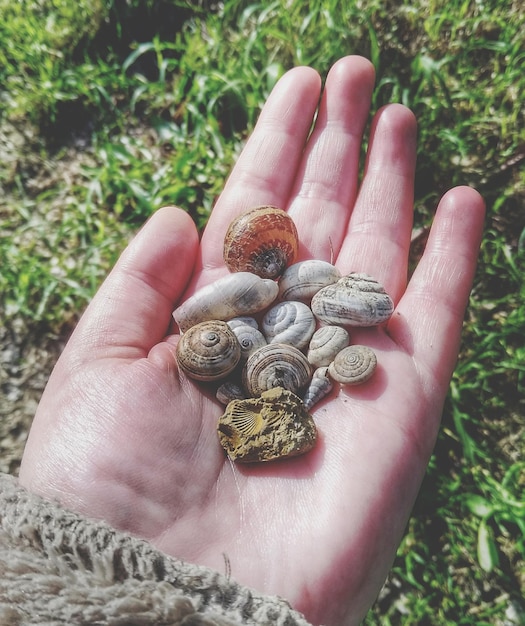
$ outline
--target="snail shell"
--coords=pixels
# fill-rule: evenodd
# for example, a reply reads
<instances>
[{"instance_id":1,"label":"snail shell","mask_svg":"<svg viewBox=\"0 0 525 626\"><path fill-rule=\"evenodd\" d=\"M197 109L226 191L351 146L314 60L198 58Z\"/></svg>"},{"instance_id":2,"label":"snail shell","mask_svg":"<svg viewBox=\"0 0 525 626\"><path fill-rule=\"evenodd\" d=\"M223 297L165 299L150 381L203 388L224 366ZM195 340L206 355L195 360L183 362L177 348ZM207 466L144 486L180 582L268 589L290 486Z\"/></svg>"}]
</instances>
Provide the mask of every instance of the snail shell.
<instances>
[{"instance_id":1,"label":"snail shell","mask_svg":"<svg viewBox=\"0 0 525 626\"><path fill-rule=\"evenodd\" d=\"M259 327L256 319L250 316L240 316L231 319L227 321L229 327L233 330L238 326L249 326L257 330Z\"/></svg>"},{"instance_id":2,"label":"snail shell","mask_svg":"<svg viewBox=\"0 0 525 626\"><path fill-rule=\"evenodd\" d=\"M194 325L203 321L212 320L227 320L242 315L248 315L259 311L267 307L275 300L278 290L277 284L272 280L263 279L250 272L240 272L234 274L230 274L200 289L173 312L173 316L181 331L185 332Z\"/></svg>"},{"instance_id":3,"label":"snail shell","mask_svg":"<svg viewBox=\"0 0 525 626\"><path fill-rule=\"evenodd\" d=\"M296 393L307 385L311 377L312 369L304 354L296 348L286 344L272 343L260 348L251 355L244 366L242 373L243 385L251 396L256 397L263 392L276 387L282 387L287 390Z\"/></svg>"},{"instance_id":4,"label":"snail shell","mask_svg":"<svg viewBox=\"0 0 525 626\"><path fill-rule=\"evenodd\" d=\"M339 326L325 326L318 329L311 338L307 355L308 361L315 367L328 366L342 349L348 346L350 341L349 333L343 328Z\"/></svg>"},{"instance_id":5,"label":"snail shell","mask_svg":"<svg viewBox=\"0 0 525 626\"><path fill-rule=\"evenodd\" d=\"M324 398L333 389L333 384L328 374L328 367L321 367L316 369L312 377L312 379L307 389L303 398L303 402L307 410L310 411L314 405Z\"/></svg>"},{"instance_id":6,"label":"snail shell","mask_svg":"<svg viewBox=\"0 0 525 626\"><path fill-rule=\"evenodd\" d=\"M286 301L273 306L264 316L261 323L262 330L269 343L286 343L301 349L307 346L315 330L316 322L315 318L310 308L304 303L297 301Z\"/></svg>"},{"instance_id":7,"label":"snail shell","mask_svg":"<svg viewBox=\"0 0 525 626\"><path fill-rule=\"evenodd\" d=\"M343 384L352 385L356 385L366 382L373 374L377 366L377 359L374 351L370 347L359 345L354 345L343 349L335 358L330 365L328 370L330 377L334 380Z\"/></svg>"},{"instance_id":8,"label":"snail shell","mask_svg":"<svg viewBox=\"0 0 525 626\"><path fill-rule=\"evenodd\" d=\"M324 261L311 259L296 263L288 267L284 272L279 282L279 298L282 300L291 300L310 301L313 296L322 288L338 281L341 277L340 271L332 264Z\"/></svg>"},{"instance_id":9,"label":"snail shell","mask_svg":"<svg viewBox=\"0 0 525 626\"><path fill-rule=\"evenodd\" d=\"M227 406L231 401L235 400L246 399L246 394L243 388L238 384L232 381L226 381L219 386L216 392L216 397L219 402L225 406Z\"/></svg>"},{"instance_id":10,"label":"snail shell","mask_svg":"<svg viewBox=\"0 0 525 626\"><path fill-rule=\"evenodd\" d=\"M233 325L229 322L226 322L236 336L241 348L241 362L245 362L250 355L259 348L267 344L267 340L261 331L257 328L250 324L243 324L236 321ZM235 318L236 320L243 319L251 319L249 318Z\"/></svg>"},{"instance_id":11,"label":"snail shell","mask_svg":"<svg viewBox=\"0 0 525 626\"><path fill-rule=\"evenodd\" d=\"M232 401L227 407L224 415L219 419L218 428L219 441L231 460L241 462L252 462L267 461L299 455L307 452L314 447L317 436L315 423L300 399L292 393L282 388L276 388L263 392L259 398Z\"/></svg>"},{"instance_id":12,"label":"snail shell","mask_svg":"<svg viewBox=\"0 0 525 626\"><path fill-rule=\"evenodd\" d=\"M241 348L234 333L225 322L214 320L197 324L182 335L177 346L176 355L179 368L189 377L197 380L206 381L216 380L225 377L232 372L239 362L241 354Z\"/></svg>"},{"instance_id":13,"label":"snail shell","mask_svg":"<svg viewBox=\"0 0 525 626\"><path fill-rule=\"evenodd\" d=\"M242 214L232 221L225 236L224 247L224 260L226 265L232 272L247 271L252 272L263 278L275 278L282 274L285 268L296 261L298 253L299 243L297 231L293 221L286 212L281 209L271 206L261 206L250 210Z\"/></svg>"},{"instance_id":14,"label":"snail shell","mask_svg":"<svg viewBox=\"0 0 525 626\"><path fill-rule=\"evenodd\" d=\"M321 321L328 324L359 326L375 326L388 320L393 312L393 302L378 281L365 274L351 274L342 278L336 283L323 288L312 298L311 307L316 317Z\"/></svg>"}]
</instances>

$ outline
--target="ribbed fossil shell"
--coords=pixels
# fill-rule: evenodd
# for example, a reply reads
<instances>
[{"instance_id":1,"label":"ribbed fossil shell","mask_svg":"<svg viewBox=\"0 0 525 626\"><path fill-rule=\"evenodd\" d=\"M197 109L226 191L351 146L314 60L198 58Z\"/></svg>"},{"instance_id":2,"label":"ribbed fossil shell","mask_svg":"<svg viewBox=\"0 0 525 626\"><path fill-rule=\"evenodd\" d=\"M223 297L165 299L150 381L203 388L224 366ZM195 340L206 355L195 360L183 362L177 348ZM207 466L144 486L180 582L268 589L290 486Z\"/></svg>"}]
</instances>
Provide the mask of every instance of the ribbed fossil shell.
<instances>
[{"instance_id":1,"label":"ribbed fossil shell","mask_svg":"<svg viewBox=\"0 0 525 626\"><path fill-rule=\"evenodd\" d=\"M359 345L354 345L343 349L335 358L330 365L328 370L330 377L334 380L343 384L352 385L362 384L371 378L377 366L377 359L374 351L370 347Z\"/></svg>"},{"instance_id":2,"label":"ribbed fossil shell","mask_svg":"<svg viewBox=\"0 0 525 626\"><path fill-rule=\"evenodd\" d=\"M237 316L253 314L266 308L275 300L278 290L277 284L272 280L263 279L250 272L241 272L230 274L201 289L188 299L173 312L173 316L181 331L185 332L199 322L210 320L228 320Z\"/></svg>"},{"instance_id":3,"label":"ribbed fossil shell","mask_svg":"<svg viewBox=\"0 0 525 626\"><path fill-rule=\"evenodd\" d=\"M261 323L262 330L269 343L286 343L301 349L307 346L315 330L316 322L315 318L310 308L304 303L297 301L285 301L273 306L264 316Z\"/></svg>"},{"instance_id":4,"label":"ribbed fossil shell","mask_svg":"<svg viewBox=\"0 0 525 626\"><path fill-rule=\"evenodd\" d=\"M233 327L230 322L226 322L236 336L241 348L241 362L245 362L252 353L259 348L267 344L267 340L261 331L251 325L234 322ZM242 319L244 318L236 318L236 320Z\"/></svg>"},{"instance_id":5,"label":"ribbed fossil shell","mask_svg":"<svg viewBox=\"0 0 525 626\"><path fill-rule=\"evenodd\" d=\"M309 302L314 295L322 288L338 281L341 277L340 271L333 265L324 261L311 259L296 263L288 267L283 273L279 282L279 298L282 300L297 300Z\"/></svg>"},{"instance_id":6,"label":"ribbed fossil shell","mask_svg":"<svg viewBox=\"0 0 525 626\"><path fill-rule=\"evenodd\" d=\"M314 447L317 436L315 423L300 399L292 393L282 388L276 388L263 392L259 398L232 401L227 407L224 415L219 419L218 428L219 441L231 460L241 462L260 462L295 456L306 453Z\"/></svg>"},{"instance_id":7,"label":"ribbed fossil shell","mask_svg":"<svg viewBox=\"0 0 525 626\"><path fill-rule=\"evenodd\" d=\"M216 392L216 397L219 402L225 406L227 406L231 401L235 400L246 399L246 392L240 385L235 382L231 381L226 381L219 386Z\"/></svg>"},{"instance_id":8,"label":"ribbed fossil shell","mask_svg":"<svg viewBox=\"0 0 525 626\"><path fill-rule=\"evenodd\" d=\"M309 362L315 367L328 366L342 349L348 346L350 341L349 333L343 327L337 326L325 326L318 329L311 338L307 355Z\"/></svg>"},{"instance_id":9,"label":"ribbed fossil shell","mask_svg":"<svg viewBox=\"0 0 525 626\"><path fill-rule=\"evenodd\" d=\"M311 411L312 407L325 397L332 390L333 386L332 380L329 378L328 371L328 367L321 367L316 369L313 375L309 385L304 395L303 400L306 410Z\"/></svg>"},{"instance_id":10,"label":"ribbed fossil shell","mask_svg":"<svg viewBox=\"0 0 525 626\"><path fill-rule=\"evenodd\" d=\"M180 338L176 351L177 361L180 369L189 377L197 380L206 381L216 380L225 377L232 372L238 363L241 355L241 348L233 332L225 322L215 320L200 323L192 327Z\"/></svg>"},{"instance_id":11,"label":"ribbed fossil shell","mask_svg":"<svg viewBox=\"0 0 525 626\"><path fill-rule=\"evenodd\" d=\"M271 206L261 206L250 210L237 217L230 225L226 234L224 244L224 260L226 265L232 272L247 271L252 272L264 278L275 278L282 274L285 268L296 261L299 245L297 230L293 221L286 212L281 209Z\"/></svg>"},{"instance_id":12,"label":"ribbed fossil shell","mask_svg":"<svg viewBox=\"0 0 525 626\"><path fill-rule=\"evenodd\" d=\"M312 298L311 307L314 314L321 321L328 324L359 326L375 326L388 320L392 314L394 306L392 300L381 285L373 278L364 274L351 274L342 278L336 283L323 288Z\"/></svg>"},{"instance_id":13,"label":"ribbed fossil shell","mask_svg":"<svg viewBox=\"0 0 525 626\"><path fill-rule=\"evenodd\" d=\"M281 387L295 394L307 385L311 377L312 369L304 354L296 348L286 344L272 343L260 348L251 355L244 366L242 373L242 380L244 386L251 396L256 397L265 391L277 387Z\"/></svg>"}]
</instances>

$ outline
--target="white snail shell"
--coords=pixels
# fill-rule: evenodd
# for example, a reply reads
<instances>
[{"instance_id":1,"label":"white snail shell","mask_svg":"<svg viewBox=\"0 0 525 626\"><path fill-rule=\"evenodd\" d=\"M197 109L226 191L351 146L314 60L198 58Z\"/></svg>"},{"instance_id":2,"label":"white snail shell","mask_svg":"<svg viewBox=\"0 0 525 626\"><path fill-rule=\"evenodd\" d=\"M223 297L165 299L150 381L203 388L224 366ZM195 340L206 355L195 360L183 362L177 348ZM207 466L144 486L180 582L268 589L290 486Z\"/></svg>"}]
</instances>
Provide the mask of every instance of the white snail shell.
<instances>
[{"instance_id":1,"label":"white snail shell","mask_svg":"<svg viewBox=\"0 0 525 626\"><path fill-rule=\"evenodd\" d=\"M374 351L370 347L359 345L354 345L343 349L335 358L329 367L328 371L331 378L336 381L348 385L355 385L363 383L370 379L374 372L377 366L377 359Z\"/></svg>"},{"instance_id":2,"label":"white snail shell","mask_svg":"<svg viewBox=\"0 0 525 626\"><path fill-rule=\"evenodd\" d=\"M176 355L179 368L191 378L203 381L210 381L223 378L233 371L239 362L241 354L241 348L234 333L225 322L213 320L197 324L182 335L177 346Z\"/></svg>"},{"instance_id":3,"label":"white snail shell","mask_svg":"<svg viewBox=\"0 0 525 626\"><path fill-rule=\"evenodd\" d=\"M292 345L273 343L262 347L251 355L244 366L242 373L243 385L251 396L257 397L263 392L276 387L281 387L295 394L307 385L311 377L312 369L304 354Z\"/></svg>"},{"instance_id":4,"label":"white snail shell","mask_svg":"<svg viewBox=\"0 0 525 626\"><path fill-rule=\"evenodd\" d=\"M364 274L351 274L340 279L337 283L325 287L316 293L311 302L312 311L319 320L328 324L358 326L364 327L378 325L388 320L393 312L393 301L376 279Z\"/></svg>"},{"instance_id":5,"label":"white snail shell","mask_svg":"<svg viewBox=\"0 0 525 626\"><path fill-rule=\"evenodd\" d=\"M335 357L341 350L349 345L350 339L348 331L344 328L340 326L325 326L318 329L311 338L307 355L309 362L315 367L327 366L333 361Z\"/></svg>"},{"instance_id":6,"label":"white snail shell","mask_svg":"<svg viewBox=\"0 0 525 626\"><path fill-rule=\"evenodd\" d=\"M226 322L236 336L241 348L241 362L245 362L252 353L259 348L267 344L267 340L261 331L249 324L235 323L232 326L230 322ZM244 318L235 318L237 320Z\"/></svg>"},{"instance_id":7,"label":"white snail shell","mask_svg":"<svg viewBox=\"0 0 525 626\"><path fill-rule=\"evenodd\" d=\"M249 272L238 272L224 277L198 291L175 310L173 316L181 331L185 332L194 325L203 321L214 320L227 320L242 315L248 315L263 310L275 300L278 292L277 283L269 279L263 279L256 275Z\"/></svg>"},{"instance_id":8,"label":"white snail shell","mask_svg":"<svg viewBox=\"0 0 525 626\"><path fill-rule=\"evenodd\" d=\"M315 318L310 308L304 303L297 301L286 301L273 306L265 315L262 320L261 325L263 332L269 343L286 343L301 349L307 346L315 330L316 322Z\"/></svg>"},{"instance_id":9,"label":"white snail shell","mask_svg":"<svg viewBox=\"0 0 525 626\"><path fill-rule=\"evenodd\" d=\"M332 264L324 261L312 259L296 263L288 267L283 273L279 282L279 298L282 300L297 300L309 302L314 295L322 288L338 281L341 277L340 271Z\"/></svg>"},{"instance_id":10,"label":"white snail shell","mask_svg":"<svg viewBox=\"0 0 525 626\"><path fill-rule=\"evenodd\" d=\"M227 321L229 327L233 330L239 326L250 326L253 328L258 329L259 327L256 319L250 316L238 316Z\"/></svg>"},{"instance_id":11,"label":"white snail shell","mask_svg":"<svg viewBox=\"0 0 525 626\"><path fill-rule=\"evenodd\" d=\"M313 375L309 385L304 395L303 400L306 410L311 411L312 407L325 397L333 389L333 384L328 374L328 367L321 367L316 369Z\"/></svg>"}]
</instances>

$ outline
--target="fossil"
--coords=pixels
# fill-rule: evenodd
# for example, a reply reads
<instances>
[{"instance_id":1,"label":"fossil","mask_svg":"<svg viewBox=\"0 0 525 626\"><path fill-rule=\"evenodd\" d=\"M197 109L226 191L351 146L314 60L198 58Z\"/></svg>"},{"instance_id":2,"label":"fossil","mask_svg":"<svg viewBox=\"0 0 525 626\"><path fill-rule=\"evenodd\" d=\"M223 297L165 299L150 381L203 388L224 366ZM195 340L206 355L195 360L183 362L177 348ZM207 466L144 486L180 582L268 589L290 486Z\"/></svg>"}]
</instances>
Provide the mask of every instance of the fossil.
<instances>
[{"instance_id":1,"label":"fossil","mask_svg":"<svg viewBox=\"0 0 525 626\"><path fill-rule=\"evenodd\" d=\"M230 459L244 463L268 461L299 455L307 452L314 447L317 436L316 426L311 416L305 408L300 398L283 388L275 388L262 393L260 397L233 401L228 405L224 414L219 420L217 429L220 442Z\"/></svg>"}]
</instances>

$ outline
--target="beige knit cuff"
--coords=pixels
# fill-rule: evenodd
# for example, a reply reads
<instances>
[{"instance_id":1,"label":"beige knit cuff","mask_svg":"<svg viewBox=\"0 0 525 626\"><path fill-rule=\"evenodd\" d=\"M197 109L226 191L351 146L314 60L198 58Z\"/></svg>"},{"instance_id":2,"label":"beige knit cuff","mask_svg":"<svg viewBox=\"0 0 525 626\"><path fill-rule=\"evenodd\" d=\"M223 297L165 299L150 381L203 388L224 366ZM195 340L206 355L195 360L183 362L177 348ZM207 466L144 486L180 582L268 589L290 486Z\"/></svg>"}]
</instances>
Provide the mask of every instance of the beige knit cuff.
<instances>
[{"instance_id":1,"label":"beige knit cuff","mask_svg":"<svg viewBox=\"0 0 525 626\"><path fill-rule=\"evenodd\" d=\"M13 476L0 474L0 623L18 625L29 624L64 625L85 624L110 625L139 624L143 626L169 624L175 626L230 626L242 624L286 626L308 626L308 622L282 599L261 595L207 568L186 563L159 552L146 542L120 533L103 522L86 519L32 494L20 487Z\"/></svg>"}]
</instances>

